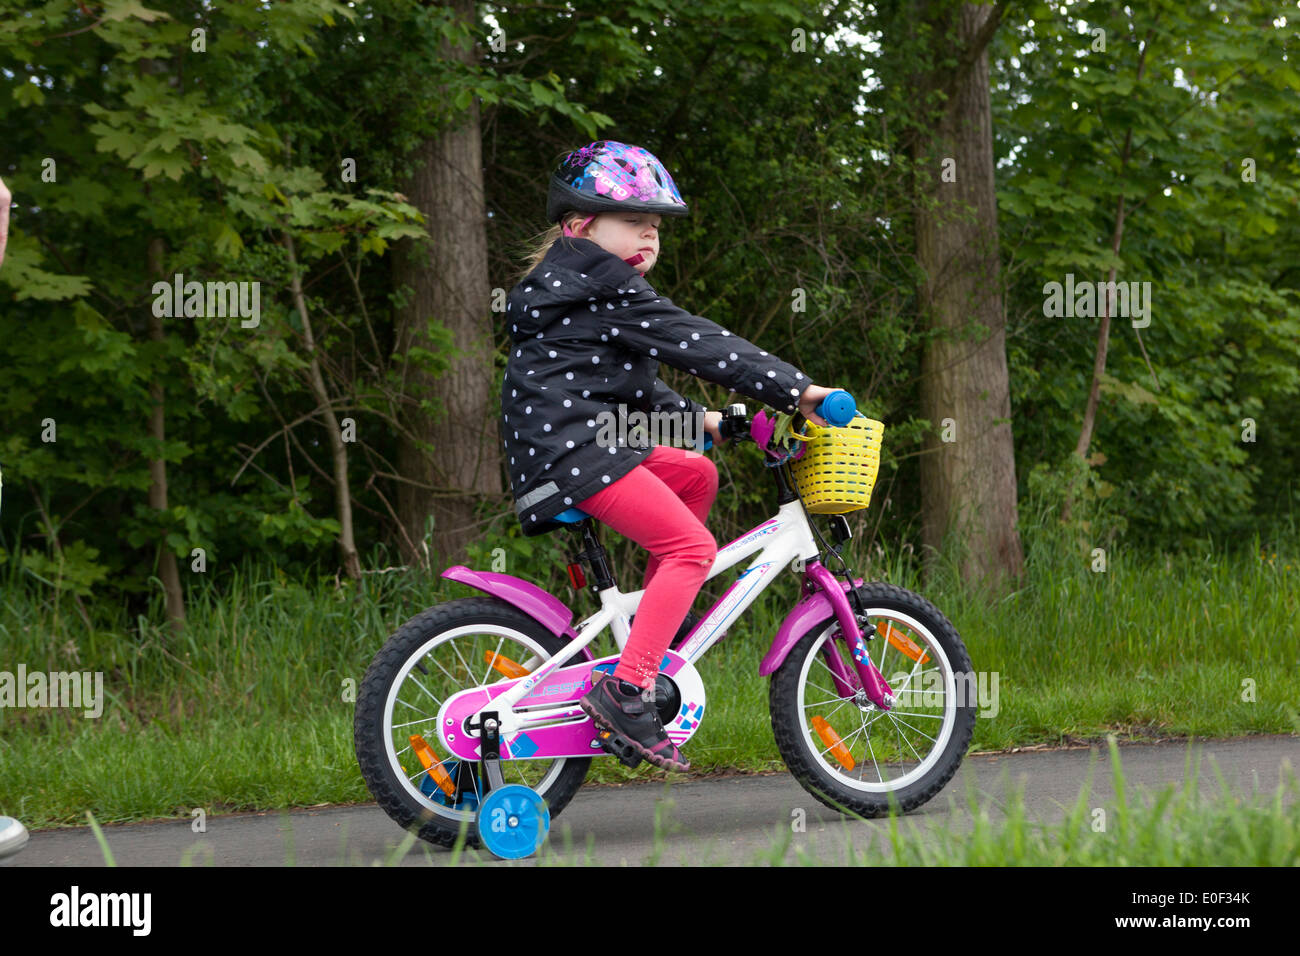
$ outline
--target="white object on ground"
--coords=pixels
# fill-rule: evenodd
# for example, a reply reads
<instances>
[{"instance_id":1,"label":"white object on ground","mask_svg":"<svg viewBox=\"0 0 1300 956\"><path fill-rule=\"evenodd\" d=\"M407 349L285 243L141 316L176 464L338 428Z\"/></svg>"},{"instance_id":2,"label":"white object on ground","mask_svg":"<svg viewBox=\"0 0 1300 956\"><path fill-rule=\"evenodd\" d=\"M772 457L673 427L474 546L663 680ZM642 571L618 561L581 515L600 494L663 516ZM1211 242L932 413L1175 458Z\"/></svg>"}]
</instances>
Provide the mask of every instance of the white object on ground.
<instances>
[{"instance_id":1,"label":"white object on ground","mask_svg":"<svg viewBox=\"0 0 1300 956\"><path fill-rule=\"evenodd\" d=\"M0 860L18 853L26 845L29 839L29 833L23 824L15 818L0 815Z\"/></svg>"}]
</instances>

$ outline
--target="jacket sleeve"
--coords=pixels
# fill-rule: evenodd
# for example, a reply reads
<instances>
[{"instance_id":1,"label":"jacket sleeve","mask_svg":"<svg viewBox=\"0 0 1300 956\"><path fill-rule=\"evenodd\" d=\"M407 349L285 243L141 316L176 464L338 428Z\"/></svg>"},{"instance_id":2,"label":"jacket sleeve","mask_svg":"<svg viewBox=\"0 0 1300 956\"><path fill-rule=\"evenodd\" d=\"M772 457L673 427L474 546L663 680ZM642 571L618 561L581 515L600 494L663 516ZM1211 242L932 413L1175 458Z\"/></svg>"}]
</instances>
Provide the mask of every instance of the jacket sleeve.
<instances>
[{"instance_id":1,"label":"jacket sleeve","mask_svg":"<svg viewBox=\"0 0 1300 956\"><path fill-rule=\"evenodd\" d=\"M684 409L691 414L708 411L703 404L681 396L656 377L649 403L650 410L655 411Z\"/></svg>"},{"instance_id":2,"label":"jacket sleeve","mask_svg":"<svg viewBox=\"0 0 1300 956\"><path fill-rule=\"evenodd\" d=\"M611 297L589 304L601 332L625 347L759 401L775 409L791 414L798 412L798 398L813 380L800 370L705 318L696 316L674 305L670 299L654 291L643 278L637 278ZM665 397L681 399L665 390Z\"/></svg>"}]
</instances>

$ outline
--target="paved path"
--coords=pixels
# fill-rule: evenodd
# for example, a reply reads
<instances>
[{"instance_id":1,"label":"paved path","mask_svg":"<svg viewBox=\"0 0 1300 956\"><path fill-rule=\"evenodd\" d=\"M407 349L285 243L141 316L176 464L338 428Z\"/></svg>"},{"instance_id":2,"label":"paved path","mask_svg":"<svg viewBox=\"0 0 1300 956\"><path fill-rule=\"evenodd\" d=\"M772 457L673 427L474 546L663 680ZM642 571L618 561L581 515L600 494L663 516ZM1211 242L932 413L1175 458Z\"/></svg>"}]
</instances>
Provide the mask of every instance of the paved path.
<instances>
[{"instance_id":1,"label":"paved path","mask_svg":"<svg viewBox=\"0 0 1300 956\"><path fill-rule=\"evenodd\" d=\"M788 835L787 861L804 851L824 863L844 863L850 846L858 853L887 853L888 821L851 822L815 802L787 773L699 779L670 786L653 783L584 787L554 823L548 848L553 862L589 862L608 865L752 863ZM405 834L373 805L208 817L206 834L193 834L188 821L110 826L103 831L119 866L170 866L184 863L247 866L370 864L392 852ZM967 756L958 774L938 797L903 820L924 830L936 824L967 832L972 822L965 798L969 786L996 819L1012 785L1022 786L1029 819L1054 823L1075 803L1093 763L1090 807L1113 802L1112 774L1105 746ZM1223 740L1124 745L1119 749L1128 790L1147 798L1170 783L1183 784L1188 757L1200 759L1199 790L1209 798L1222 793L1213 766L1217 766L1234 796L1271 795L1280 781L1300 773L1300 738L1286 735ZM10 862L17 866L103 865L102 855L89 828L34 832L26 849ZM446 864L450 852L420 842L403 858L403 865ZM655 830L656 810L661 820L658 847Z\"/></svg>"}]
</instances>

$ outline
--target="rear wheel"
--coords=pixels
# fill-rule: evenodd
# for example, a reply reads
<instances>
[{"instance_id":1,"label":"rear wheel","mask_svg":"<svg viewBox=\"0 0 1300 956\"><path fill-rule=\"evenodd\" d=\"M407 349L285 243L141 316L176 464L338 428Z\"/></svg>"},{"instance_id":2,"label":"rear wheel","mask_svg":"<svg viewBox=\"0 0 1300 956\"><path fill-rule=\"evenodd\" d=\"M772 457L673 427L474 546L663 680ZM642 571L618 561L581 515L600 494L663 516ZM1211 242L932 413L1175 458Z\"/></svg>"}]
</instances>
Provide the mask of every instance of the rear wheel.
<instances>
[{"instance_id":1,"label":"rear wheel","mask_svg":"<svg viewBox=\"0 0 1300 956\"><path fill-rule=\"evenodd\" d=\"M443 752L436 722L439 709L451 695L471 687L506 680L532 670L559 651L566 643L515 607L496 598L484 596L456 600L428 609L410 620L391 637L371 663L358 694L354 722L354 743L363 778L378 804L405 830L418 825L418 837L443 846L453 846L463 826L467 845L479 845L476 816L484 794L476 763L456 761ZM546 801L550 816L558 815L580 787L591 761L587 757L547 760L507 760L500 763L505 785L516 784L533 789ZM432 761L437 769L427 770L425 760ZM453 791L450 795L438 783L439 779Z\"/></svg>"},{"instance_id":2,"label":"rear wheel","mask_svg":"<svg viewBox=\"0 0 1300 956\"><path fill-rule=\"evenodd\" d=\"M871 817L886 813L893 801L902 813L916 808L934 797L955 774L973 735L975 717L974 676L967 652L955 629L941 612L918 595L892 585L873 583L862 587L866 612L879 635L867 645L873 661L890 684L898 703L889 711L878 710L867 698L841 640L832 636L839 630L834 615L817 624L796 644L772 678L769 693L772 724L778 748L792 773L815 798L835 810ZM852 687L839 687L833 677L832 654L842 663L836 670L849 675Z\"/></svg>"}]
</instances>

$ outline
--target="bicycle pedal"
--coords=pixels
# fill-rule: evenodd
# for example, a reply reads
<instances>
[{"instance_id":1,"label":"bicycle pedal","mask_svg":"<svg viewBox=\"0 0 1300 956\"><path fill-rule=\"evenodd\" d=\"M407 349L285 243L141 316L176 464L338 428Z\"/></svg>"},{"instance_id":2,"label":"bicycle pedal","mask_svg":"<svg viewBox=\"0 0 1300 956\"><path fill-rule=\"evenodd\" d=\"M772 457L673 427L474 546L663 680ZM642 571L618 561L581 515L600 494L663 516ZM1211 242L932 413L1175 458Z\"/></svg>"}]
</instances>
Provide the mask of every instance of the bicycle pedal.
<instances>
[{"instance_id":1,"label":"bicycle pedal","mask_svg":"<svg viewBox=\"0 0 1300 956\"><path fill-rule=\"evenodd\" d=\"M621 763L630 768L636 768L643 760L642 756L624 736L613 731L597 728L597 740L603 750L619 759Z\"/></svg>"}]
</instances>

